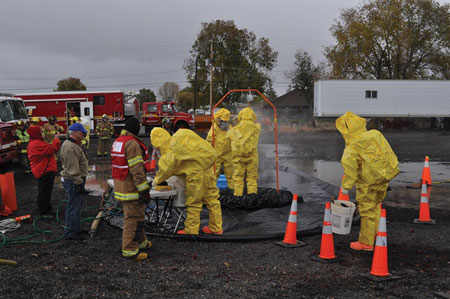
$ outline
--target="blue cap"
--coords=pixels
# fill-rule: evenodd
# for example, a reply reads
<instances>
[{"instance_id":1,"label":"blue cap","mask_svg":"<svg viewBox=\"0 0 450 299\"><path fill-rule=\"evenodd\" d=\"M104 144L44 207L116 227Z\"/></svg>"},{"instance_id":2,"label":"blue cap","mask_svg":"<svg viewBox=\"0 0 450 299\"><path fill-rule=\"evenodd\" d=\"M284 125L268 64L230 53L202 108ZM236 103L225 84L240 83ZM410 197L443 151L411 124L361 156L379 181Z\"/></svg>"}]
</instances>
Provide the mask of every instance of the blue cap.
<instances>
[{"instance_id":1,"label":"blue cap","mask_svg":"<svg viewBox=\"0 0 450 299\"><path fill-rule=\"evenodd\" d=\"M80 131L85 134L87 133L87 132L82 124L78 123L74 123L76 124L72 124L69 128L70 131Z\"/></svg>"}]
</instances>

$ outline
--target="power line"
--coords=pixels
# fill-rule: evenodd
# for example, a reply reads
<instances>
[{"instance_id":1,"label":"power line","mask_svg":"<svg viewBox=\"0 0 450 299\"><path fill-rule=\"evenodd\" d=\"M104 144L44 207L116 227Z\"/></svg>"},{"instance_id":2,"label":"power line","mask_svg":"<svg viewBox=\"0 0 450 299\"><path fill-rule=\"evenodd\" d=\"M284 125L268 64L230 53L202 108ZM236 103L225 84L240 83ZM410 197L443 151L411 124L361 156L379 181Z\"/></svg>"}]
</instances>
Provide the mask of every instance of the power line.
<instances>
[{"instance_id":1,"label":"power line","mask_svg":"<svg viewBox=\"0 0 450 299\"><path fill-rule=\"evenodd\" d=\"M171 71L163 71L155 72L143 73L131 74L113 75L93 76L72 76L74 77L78 77L81 79L89 79L110 78L128 77L139 76L150 75L154 74L173 73L181 72L184 70L175 70ZM57 77L47 77L43 78L0 78L0 80L31 80L29 81L36 80L61 80L61 77L55 78Z\"/></svg>"}]
</instances>

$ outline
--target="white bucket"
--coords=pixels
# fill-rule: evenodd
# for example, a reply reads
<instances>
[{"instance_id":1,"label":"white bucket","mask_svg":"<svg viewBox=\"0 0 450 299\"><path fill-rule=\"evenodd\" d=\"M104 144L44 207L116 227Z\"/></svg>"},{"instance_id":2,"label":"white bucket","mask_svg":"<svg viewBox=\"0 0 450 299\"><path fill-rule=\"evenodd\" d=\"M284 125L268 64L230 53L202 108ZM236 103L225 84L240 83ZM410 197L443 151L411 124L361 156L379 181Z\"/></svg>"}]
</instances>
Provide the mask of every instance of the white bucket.
<instances>
[{"instance_id":1,"label":"white bucket","mask_svg":"<svg viewBox=\"0 0 450 299\"><path fill-rule=\"evenodd\" d=\"M332 219L332 229L333 233L344 235L349 234L351 230L352 221L354 212L355 212L356 206L354 203L347 201L339 200L335 200L331 203Z\"/></svg>"},{"instance_id":2,"label":"white bucket","mask_svg":"<svg viewBox=\"0 0 450 299\"><path fill-rule=\"evenodd\" d=\"M170 185L174 189L177 191L177 196L173 199L172 206L178 208L182 208L186 207L185 202L185 191L186 185L185 180L183 177L179 176L173 176L166 180L169 186Z\"/></svg>"}]
</instances>

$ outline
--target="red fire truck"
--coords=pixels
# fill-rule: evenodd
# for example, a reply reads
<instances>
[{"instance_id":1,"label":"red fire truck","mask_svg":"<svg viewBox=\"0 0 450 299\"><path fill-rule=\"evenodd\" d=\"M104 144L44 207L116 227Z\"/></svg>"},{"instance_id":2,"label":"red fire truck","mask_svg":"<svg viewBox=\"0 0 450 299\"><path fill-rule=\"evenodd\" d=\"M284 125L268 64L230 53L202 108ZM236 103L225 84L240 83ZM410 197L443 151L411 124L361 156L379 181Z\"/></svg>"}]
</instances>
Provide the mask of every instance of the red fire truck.
<instances>
[{"instance_id":1,"label":"red fire truck","mask_svg":"<svg viewBox=\"0 0 450 299\"><path fill-rule=\"evenodd\" d=\"M195 129L195 122L193 117L190 113L179 112L178 108L175 102L144 102L143 105L143 111L142 122L145 126L147 130L151 130L154 127L161 127L163 118L169 118L173 131L176 131L181 128L189 128L193 130Z\"/></svg>"},{"instance_id":2,"label":"red fire truck","mask_svg":"<svg viewBox=\"0 0 450 299\"><path fill-rule=\"evenodd\" d=\"M20 120L27 121L27 116L24 104L22 100L14 97L12 95L0 93L0 164L2 164L12 160L17 157L17 146L15 132L15 123Z\"/></svg>"},{"instance_id":3,"label":"red fire truck","mask_svg":"<svg viewBox=\"0 0 450 299\"><path fill-rule=\"evenodd\" d=\"M66 129L70 123L70 119L74 116L84 119L88 119L91 130L94 130L97 123L101 119L103 114L108 115L109 120L113 123L116 133L119 133L124 124L126 118L132 116L139 117L139 104L135 103L129 104L125 103L123 91L71 91L67 92L38 93L20 94L15 95L23 99L30 118L36 116L41 119L40 125L44 124L49 116L55 115L58 123Z\"/></svg>"}]
</instances>

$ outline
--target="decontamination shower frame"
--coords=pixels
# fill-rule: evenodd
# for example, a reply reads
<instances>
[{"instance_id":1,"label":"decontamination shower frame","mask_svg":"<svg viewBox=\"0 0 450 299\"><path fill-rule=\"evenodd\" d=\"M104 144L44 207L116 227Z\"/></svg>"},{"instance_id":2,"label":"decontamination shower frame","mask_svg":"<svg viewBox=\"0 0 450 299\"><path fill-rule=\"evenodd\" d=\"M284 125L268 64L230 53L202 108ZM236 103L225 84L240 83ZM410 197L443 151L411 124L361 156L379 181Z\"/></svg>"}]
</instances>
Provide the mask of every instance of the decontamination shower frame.
<instances>
[{"instance_id":1,"label":"decontamination shower frame","mask_svg":"<svg viewBox=\"0 0 450 299\"><path fill-rule=\"evenodd\" d=\"M277 127L277 117L276 108L259 90L253 89L232 89L227 92L214 106L211 110L212 124L214 120L214 111L217 106L230 94L234 92L255 92L258 94L273 108L274 112L274 123L275 143L275 152L276 158L275 156L276 164L276 186L277 192L279 192L279 188L278 157L278 148ZM212 142L214 148L215 134L214 129L214 125L212 125Z\"/></svg>"}]
</instances>

